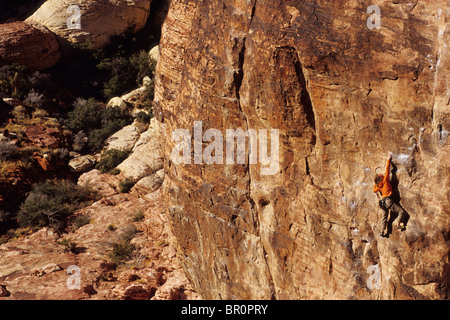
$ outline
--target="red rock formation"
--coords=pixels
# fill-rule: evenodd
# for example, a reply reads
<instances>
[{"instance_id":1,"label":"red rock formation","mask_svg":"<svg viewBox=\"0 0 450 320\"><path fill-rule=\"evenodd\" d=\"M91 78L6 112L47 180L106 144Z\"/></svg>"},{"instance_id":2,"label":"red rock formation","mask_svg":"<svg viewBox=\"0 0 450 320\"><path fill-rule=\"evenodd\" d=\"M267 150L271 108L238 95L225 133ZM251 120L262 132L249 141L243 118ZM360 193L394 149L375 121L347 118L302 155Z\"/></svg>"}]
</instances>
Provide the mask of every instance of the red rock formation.
<instances>
[{"instance_id":1,"label":"red rock formation","mask_svg":"<svg viewBox=\"0 0 450 320\"><path fill-rule=\"evenodd\" d=\"M5 63L17 63L25 66L33 70L41 70L51 67L57 63L61 57L59 49L59 45L54 35L44 27L38 26L33 26L20 21L0 25L0 62Z\"/></svg>"},{"instance_id":2,"label":"red rock formation","mask_svg":"<svg viewBox=\"0 0 450 320\"><path fill-rule=\"evenodd\" d=\"M34 143L38 146L43 147L52 148L56 148L59 146L60 142L58 138L61 134L59 130L53 128L49 128L44 126L40 124L35 124L27 127L24 130L25 135Z\"/></svg>"},{"instance_id":3,"label":"red rock formation","mask_svg":"<svg viewBox=\"0 0 450 320\"><path fill-rule=\"evenodd\" d=\"M173 0L163 29L155 93L155 113L166 129L165 170L166 178L164 189L172 231L176 238L181 261L191 281L203 297L211 299L320 299L324 298L395 299L448 298L449 278L448 245L449 233L449 104L447 83L449 73L448 44L448 7L444 1L400 2L378 1L381 11L381 29L368 29L367 3L362 1L261 1L193 1ZM203 121L203 131L213 128L225 133L226 129L280 129L280 168L276 175L260 175L261 164L228 165L174 164L170 155L175 143L170 137L176 129L186 129L193 133L194 121ZM372 189L374 173L385 165L388 150L394 153L393 161L397 169L392 179L397 181L402 204L409 214L407 229L402 233L394 229L388 238L379 237L380 211L377 198Z\"/></svg>"}]
</instances>

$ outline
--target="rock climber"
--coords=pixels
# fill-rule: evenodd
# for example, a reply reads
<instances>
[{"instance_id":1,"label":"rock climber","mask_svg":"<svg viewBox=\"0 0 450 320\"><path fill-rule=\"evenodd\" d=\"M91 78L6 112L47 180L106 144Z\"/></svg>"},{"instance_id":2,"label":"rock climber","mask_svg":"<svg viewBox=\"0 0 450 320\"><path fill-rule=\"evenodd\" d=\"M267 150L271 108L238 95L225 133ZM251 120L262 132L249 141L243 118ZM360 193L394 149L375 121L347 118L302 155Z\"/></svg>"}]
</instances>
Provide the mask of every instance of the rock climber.
<instances>
[{"instance_id":1,"label":"rock climber","mask_svg":"<svg viewBox=\"0 0 450 320\"><path fill-rule=\"evenodd\" d=\"M386 168L385 175L380 174L376 174L374 180L375 184L373 188L374 193L381 192L381 199L379 203L381 208L383 209L382 224L382 229L381 236L387 237L388 233L388 226L387 224L389 212L390 211L398 215L398 219L399 217L397 228L402 231L406 228L405 224L403 220L405 212L403 208L396 202L391 198L393 191L389 178L390 174L390 166L392 157L392 153L389 153Z\"/></svg>"}]
</instances>

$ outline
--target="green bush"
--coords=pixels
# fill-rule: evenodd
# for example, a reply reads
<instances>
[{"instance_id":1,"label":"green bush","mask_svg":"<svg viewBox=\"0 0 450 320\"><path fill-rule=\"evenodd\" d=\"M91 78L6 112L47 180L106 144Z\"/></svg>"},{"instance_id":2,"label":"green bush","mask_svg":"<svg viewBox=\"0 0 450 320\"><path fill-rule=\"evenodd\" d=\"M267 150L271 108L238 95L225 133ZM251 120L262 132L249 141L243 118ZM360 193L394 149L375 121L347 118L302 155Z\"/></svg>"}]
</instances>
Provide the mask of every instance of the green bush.
<instances>
[{"instance_id":1,"label":"green bush","mask_svg":"<svg viewBox=\"0 0 450 320\"><path fill-rule=\"evenodd\" d=\"M128 58L125 56L115 56L111 58L105 58L97 64L97 68L107 74L109 79L103 83L103 95L108 99L122 95L141 85L142 81L145 76L153 77L156 64L153 60L150 60L146 51L142 50L131 54Z\"/></svg>"},{"instance_id":2,"label":"green bush","mask_svg":"<svg viewBox=\"0 0 450 320\"><path fill-rule=\"evenodd\" d=\"M133 180L127 178L119 183L119 192L124 193L128 193L135 184L136 182Z\"/></svg>"},{"instance_id":3,"label":"green bush","mask_svg":"<svg viewBox=\"0 0 450 320\"><path fill-rule=\"evenodd\" d=\"M136 116L137 121L141 123L145 124L149 123L152 117L152 112L148 113L144 111L140 111Z\"/></svg>"},{"instance_id":4,"label":"green bush","mask_svg":"<svg viewBox=\"0 0 450 320\"><path fill-rule=\"evenodd\" d=\"M91 220L90 216L84 215L76 218L73 223L73 230L75 230L85 225L89 224Z\"/></svg>"},{"instance_id":5,"label":"green bush","mask_svg":"<svg viewBox=\"0 0 450 320\"><path fill-rule=\"evenodd\" d=\"M118 230L119 234L115 241L112 244L112 249L109 254L111 261L117 264L121 264L126 260L130 259L135 250L137 249L135 245L130 242L135 236L138 231L134 224L130 224L125 226ZM108 226L108 230L115 231L116 229L113 225Z\"/></svg>"},{"instance_id":6,"label":"green bush","mask_svg":"<svg viewBox=\"0 0 450 320\"><path fill-rule=\"evenodd\" d=\"M88 139L87 146L89 150L95 152L99 151L103 148L105 140L114 133L118 131L125 126L131 123L132 119L131 115L117 107L105 108L101 103L91 97L89 100L79 99L74 103L74 110L68 113L65 125L73 132L78 132L83 131L86 135Z\"/></svg>"},{"instance_id":7,"label":"green bush","mask_svg":"<svg viewBox=\"0 0 450 320\"><path fill-rule=\"evenodd\" d=\"M88 188L78 186L71 181L48 181L41 183L35 185L21 206L17 215L19 223L22 227L43 227L47 226L51 227L57 231L62 231L66 225L68 217L76 211L89 203L89 201L94 199L94 193Z\"/></svg>"},{"instance_id":8,"label":"green bush","mask_svg":"<svg viewBox=\"0 0 450 320\"><path fill-rule=\"evenodd\" d=\"M115 149L109 149L111 150L106 150L102 155L100 161L97 163L96 168L97 169L102 173L106 173L107 172L111 173L114 168L115 168L129 156L130 152L130 151L121 150Z\"/></svg>"},{"instance_id":9,"label":"green bush","mask_svg":"<svg viewBox=\"0 0 450 320\"><path fill-rule=\"evenodd\" d=\"M69 251L73 253L77 253L79 249L77 243L72 241L69 239L63 239L57 242L57 243L65 247L65 251Z\"/></svg>"},{"instance_id":10,"label":"green bush","mask_svg":"<svg viewBox=\"0 0 450 320\"><path fill-rule=\"evenodd\" d=\"M93 98L89 98L88 100L82 98L78 98L73 104L74 108L73 110L67 114L67 118L65 122L66 126L70 129L75 132L84 131L89 131L101 124L102 116L102 112L99 110L103 107L101 103Z\"/></svg>"},{"instance_id":11,"label":"green bush","mask_svg":"<svg viewBox=\"0 0 450 320\"><path fill-rule=\"evenodd\" d=\"M25 67L16 63L8 65L4 65L0 67L0 91L12 97L23 101L27 104L39 108L45 107L49 100L45 97L52 95L55 90L55 86L49 74L43 73L37 71L33 72Z\"/></svg>"},{"instance_id":12,"label":"green bush","mask_svg":"<svg viewBox=\"0 0 450 320\"><path fill-rule=\"evenodd\" d=\"M109 257L111 261L117 264L121 264L124 261L128 259L132 256L132 254L136 249L135 245L130 243L130 242L125 240L121 240L114 243L113 243L111 252L109 253Z\"/></svg>"},{"instance_id":13,"label":"green bush","mask_svg":"<svg viewBox=\"0 0 450 320\"><path fill-rule=\"evenodd\" d=\"M15 98L20 99L24 98L25 94L30 90L29 85L26 80L29 72L25 67L15 63L10 65L5 65L0 68L0 91Z\"/></svg>"},{"instance_id":14,"label":"green bush","mask_svg":"<svg viewBox=\"0 0 450 320\"><path fill-rule=\"evenodd\" d=\"M132 216L133 216L133 221L138 222L138 221L142 221L145 217L144 212L141 210L136 210Z\"/></svg>"},{"instance_id":15,"label":"green bush","mask_svg":"<svg viewBox=\"0 0 450 320\"><path fill-rule=\"evenodd\" d=\"M135 80L136 84L141 85L144 77L148 76L153 79L154 72L156 67L156 61L149 58L147 51L142 50L136 53L135 53L130 56L129 61L133 74L135 74Z\"/></svg>"}]
</instances>

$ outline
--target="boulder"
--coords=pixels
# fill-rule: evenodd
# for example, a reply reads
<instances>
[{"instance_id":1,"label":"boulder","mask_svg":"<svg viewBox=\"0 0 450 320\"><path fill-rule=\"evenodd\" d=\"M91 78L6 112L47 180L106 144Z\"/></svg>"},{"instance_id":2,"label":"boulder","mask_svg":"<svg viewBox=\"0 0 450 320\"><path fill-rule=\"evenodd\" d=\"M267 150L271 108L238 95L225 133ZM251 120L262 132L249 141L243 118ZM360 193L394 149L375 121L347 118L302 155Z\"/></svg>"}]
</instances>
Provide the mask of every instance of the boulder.
<instances>
[{"instance_id":1,"label":"boulder","mask_svg":"<svg viewBox=\"0 0 450 320\"><path fill-rule=\"evenodd\" d=\"M31 25L24 22L18 21L0 25L0 67L2 61L6 64L17 63L23 65L32 70L42 70L53 66L61 59L61 54L59 44L55 36L49 30L42 26L38 25Z\"/></svg>"},{"instance_id":2,"label":"boulder","mask_svg":"<svg viewBox=\"0 0 450 320\"><path fill-rule=\"evenodd\" d=\"M24 103L21 101L17 99L9 97L5 97L4 99L3 97L3 101L9 105L14 107L18 106L22 106Z\"/></svg>"},{"instance_id":3,"label":"boulder","mask_svg":"<svg viewBox=\"0 0 450 320\"><path fill-rule=\"evenodd\" d=\"M138 127L133 124L126 126L114 134L106 140L107 147L108 151L110 149L117 149L122 150L131 151L138 140L140 136L140 131Z\"/></svg>"},{"instance_id":4,"label":"boulder","mask_svg":"<svg viewBox=\"0 0 450 320\"><path fill-rule=\"evenodd\" d=\"M152 85L153 81L149 76L145 76L142 81L142 86L146 88Z\"/></svg>"},{"instance_id":5,"label":"boulder","mask_svg":"<svg viewBox=\"0 0 450 320\"><path fill-rule=\"evenodd\" d=\"M120 97L114 97L110 99L107 104L107 107L117 107L121 109L121 110L125 110L127 107L127 106L124 100Z\"/></svg>"},{"instance_id":6,"label":"boulder","mask_svg":"<svg viewBox=\"0 0 450 320\"><path fill-rule=\"evenodd\" d=\"M202 298L199 295L193 291L188 279L187 279L185 274L180 270L176 270L170 274L167 279L162 286L158 289L156 293L151 299L154 300L198 300Z\"/></svg>"},{"instance_id":7,"label":"boulder","mask_svg":"<svg viewBox=\"0 0 450 320\"><path fill-rule=\"evenodd\" d=\"M31 272L31 274L36 276L41 277L47 274L53 273L54 272L61 271L62 269L60 266L55 263L49 263L49 264L45 266L40 269L36 269Z\"/></svg>"},{"instance_id":8,"label":"boulder","mask_svg":"<svg viewBox=\"0 0 450 320\"><path fill-rule=\"evenodd\" d=\"M133 284L126 283L124 284L120 284L116 286L113 290L113 294L120 300L149 300L153 296L156 289L151 287L147 285L137 284L133 283Z\"/></svg>"},{"instance_id":9,"label":"boulder","mask_svg":"<svg viewBox=\"0 0 450 320\"><path fill-rule=\"evenodd\" d=\"M68 165L71 171L74 172L79 173L84 172L90 169L95 165L96 161L95 157L91 155L83 155L85 156L81 156L71 159L68 164Z\"/></svg>"},{"instance_id":10,"label":"boulder","mask_svg":"<svg viewBox=\"0 0 450 320\"><path fill-rule=\"evenodd\" d=\"M163 159L162 146L160 137L161 133L161 124L154 118L150 121L150 125L148 130L142 134L134 147L130 156L117 167L126 177L134 180L138 180L146 176L149 176L163 168Z\"/></svg>"},{"instance_id":11,"label":"boulder","mask_svg":"<svg viewBox=\"0 0 450 320\"><path fill-rule=\"evenodd\" d=\"M129 103L132 103L136 101L144 94L146 89L145 86L143 86L141 87L136 89L130 92L125 94L122 96L121 97L122 100Z\"/></svg>"},{"instance_id":12,"label":"boulder","mask_svg":"<svg viewBox=\"0 0 450 320\"><path fill-rule=\"evenodd\" d=\"M149 51L149 58L154 60L157 61L159 60L160 56L159 49L159 45L158 45L154 47Z\"/></svg>"},{"instance_id":13,"label":"boulder","mask_svg":"<svg viewBox=\"0 0 450 320\"><path fill-rule=\"evenodd\" d=\"M33 14L26 21L40 24L45 26L59 37L70 42L80 42L91 41L93 48L100 48L106 44L112 36L121 34L127 31L135 32L143 28L146 24L150 8L151 0L129 0L125 1L113 0L78 0L74 7L72 3L65 0L48 0Z\"/></svg>"},{"instance_id":14,"label":"boulder","mask_svg":"<svg viewBox=\"0 0 450 320\"><path fill-rule=\"evenodd\" d=\"M78 185L83 186L87 186L91 187L94 191L98 192L102 197L107 197L112 195L116 193L116 190L112 187L119 182L113 179L114 176L107 174L101 174L99 170L94 169L84 173L79 177L78 181Z\"/></svg>"},{"instance_id":15,"label":"boulder","mask_svg":"<svg viewBox=\"0 0 450 320\"><path fill-rule=\"evenodd\" d=\"M143 194L155 191L159 188L160 188L164 180L164 169L161 169L156 172L148 176L146 176L141 179L135 184L134 189Z\"/></svg>"}]
</instances>

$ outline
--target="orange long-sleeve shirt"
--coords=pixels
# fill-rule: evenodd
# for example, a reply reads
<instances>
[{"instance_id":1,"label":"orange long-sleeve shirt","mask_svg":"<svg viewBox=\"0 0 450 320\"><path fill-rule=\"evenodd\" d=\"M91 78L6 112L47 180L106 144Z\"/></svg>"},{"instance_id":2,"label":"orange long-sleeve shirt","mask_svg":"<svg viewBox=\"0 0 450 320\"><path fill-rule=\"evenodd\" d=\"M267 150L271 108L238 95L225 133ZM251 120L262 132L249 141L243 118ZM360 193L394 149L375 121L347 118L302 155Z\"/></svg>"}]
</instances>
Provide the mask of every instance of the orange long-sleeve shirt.
<instances>
[{"instance_id":1,"label":"orange long-sleeve shirt","mask_svg":"<svg viewBox=\"0 0 450 320\"><path fill-rule=\"evenodd\" d=\"M375 184L373 188L374 193L380 191L382 195L382 198L384 198L392 195L392 188L391 184L389 180L390 170L390 159L388 159L386 167L386 171L382 182L381 182L377 185Z\"/></svg>"}]
</instances>

